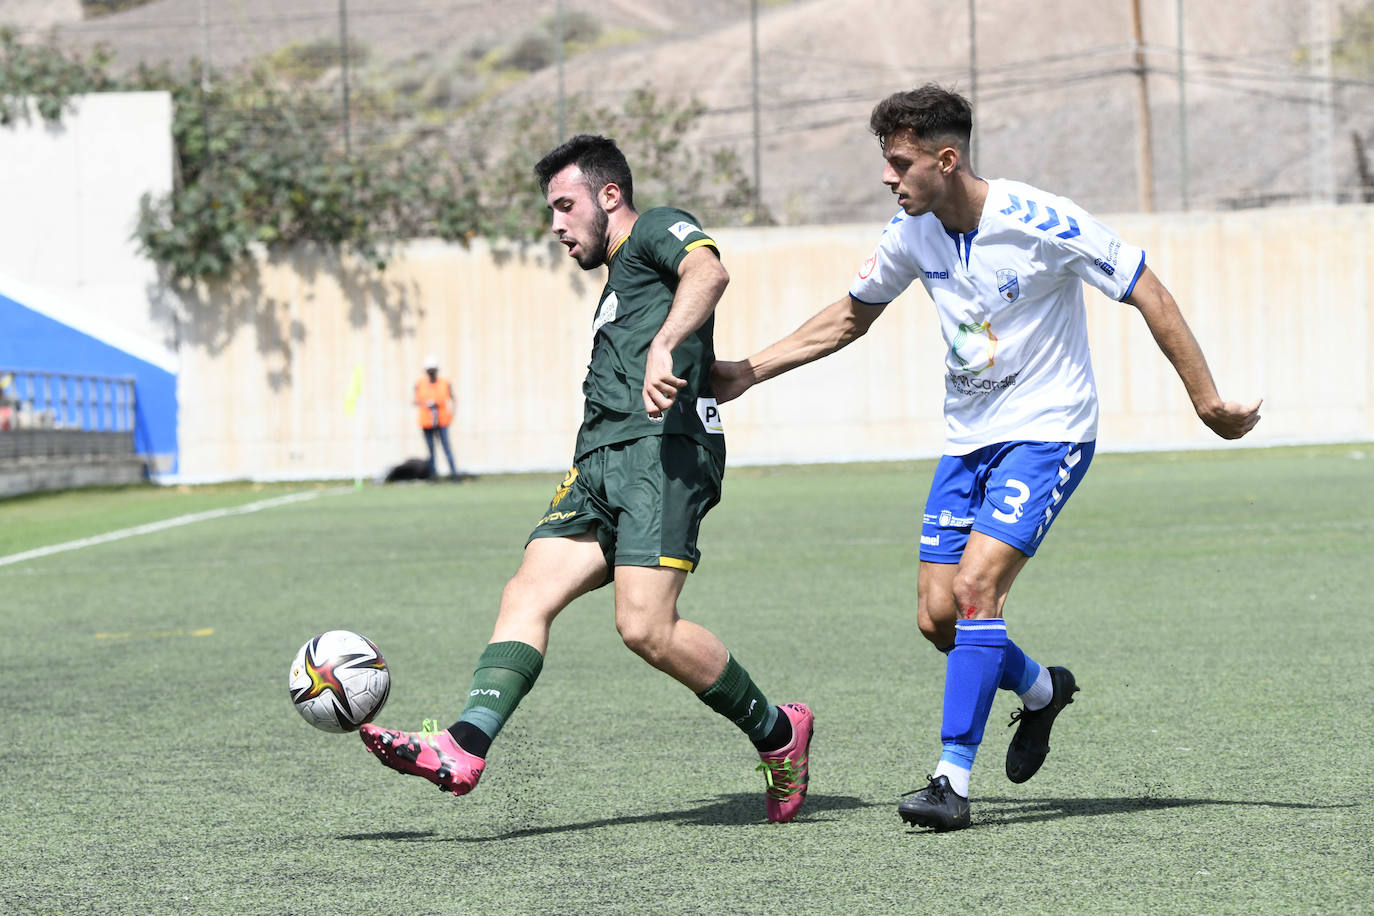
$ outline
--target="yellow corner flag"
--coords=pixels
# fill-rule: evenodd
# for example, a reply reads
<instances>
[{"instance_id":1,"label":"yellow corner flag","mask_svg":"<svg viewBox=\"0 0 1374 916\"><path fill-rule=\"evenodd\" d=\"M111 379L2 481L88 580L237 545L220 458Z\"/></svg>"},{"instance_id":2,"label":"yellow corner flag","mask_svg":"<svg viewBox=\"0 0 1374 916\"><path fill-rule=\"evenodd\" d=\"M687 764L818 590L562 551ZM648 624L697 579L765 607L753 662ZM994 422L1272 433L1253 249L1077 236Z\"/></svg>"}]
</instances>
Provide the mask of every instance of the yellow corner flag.
<instances>
[{"instance_id":1,"label":"yellow corner flag","mask_svg":"<svg viewBox=\"0 0 1374 916\"><path fill-rule=\"evenodd\" d=\"M364 376L363 365L355 365L345 401L345 411L348 416L353 416L356 410L358 400L362 392Z\"/></svg>"}]
</instances>

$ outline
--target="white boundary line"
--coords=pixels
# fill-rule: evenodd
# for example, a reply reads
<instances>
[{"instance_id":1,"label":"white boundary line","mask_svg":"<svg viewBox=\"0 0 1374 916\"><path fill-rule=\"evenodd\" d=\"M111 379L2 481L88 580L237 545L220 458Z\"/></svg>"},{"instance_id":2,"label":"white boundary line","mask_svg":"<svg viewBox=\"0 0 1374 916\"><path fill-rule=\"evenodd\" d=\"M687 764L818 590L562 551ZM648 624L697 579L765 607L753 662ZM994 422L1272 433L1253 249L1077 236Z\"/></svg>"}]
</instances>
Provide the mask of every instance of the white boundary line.
<instances>
[{"instance_id":1,"label":"white boundary line","mask_svg":"<svg viewBox=\"0 0 1374 916\"><path fill-rule=\"evenodd\" d=\"M338 488L327 491L311 491L286 495L244 505L190 514L58 544L0 557L0 567L82 548L214 519L245 514L312 499L324 493L348 492L352 488Z\"/></svg>"}]
</instances>

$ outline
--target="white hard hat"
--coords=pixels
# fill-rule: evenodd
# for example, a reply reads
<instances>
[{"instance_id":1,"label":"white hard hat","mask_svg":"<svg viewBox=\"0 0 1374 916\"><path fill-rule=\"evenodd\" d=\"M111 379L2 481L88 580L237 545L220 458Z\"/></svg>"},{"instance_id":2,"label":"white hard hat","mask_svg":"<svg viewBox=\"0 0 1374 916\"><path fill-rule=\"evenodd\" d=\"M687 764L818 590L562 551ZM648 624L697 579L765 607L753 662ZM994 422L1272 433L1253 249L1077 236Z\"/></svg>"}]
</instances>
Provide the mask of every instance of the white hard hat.
<instances>
[{"instance_id":1,"label":"white hard hat","mask_svg":"<svg viewBox=\"0 0 1374 916\"><path fill-rule=\"evenodd\" d=\"M422 367L427 370L434 369L438 369L440 364L437 355L431 354L426 356Z\"/></svg>"}]
</instances>

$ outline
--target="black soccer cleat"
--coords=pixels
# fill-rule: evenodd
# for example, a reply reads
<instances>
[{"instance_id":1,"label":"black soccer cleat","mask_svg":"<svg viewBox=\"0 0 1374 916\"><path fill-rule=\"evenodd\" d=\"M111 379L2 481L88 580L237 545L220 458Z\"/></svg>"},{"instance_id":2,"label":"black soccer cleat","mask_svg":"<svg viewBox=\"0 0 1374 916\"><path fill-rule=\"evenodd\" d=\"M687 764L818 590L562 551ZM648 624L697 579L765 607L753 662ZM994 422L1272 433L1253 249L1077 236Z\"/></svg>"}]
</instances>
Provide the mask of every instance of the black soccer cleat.
<instances>
[{"instance_id":1,"label":"black soccer cleat","mask_svg":"<svg viewBox=\"0 0 1374 916\"><path fill-rule=\"evenodd\" d=\"M1008 727L1019 723L1006 754L1006 775L1012 783L1024 783L1037 773L1049 752L1049 737L1055 718L1063 708L1074 702L1073 696L1079 689L1071 672L1067 668L1051 666L1049 670L1053 687L1052 699L1045 707L1032 711L1023 708L1012 713Z\"/></svg>"},{"instance_id":2,"label":"black soccer cleat","mask_svg":"<svg viewBox=\"0 0 1374 916\"><path fill-rule=\"evenodd\" d=\"M928 776L929 783L925 788L905 794L911 797L899 804L898 812L903 821L913 826L930 828L936 831L956 830L968 827L970 822L970 808L968 799L957 794L952 788L947 776L934 777Z\"/></svg>"}]
</instances>

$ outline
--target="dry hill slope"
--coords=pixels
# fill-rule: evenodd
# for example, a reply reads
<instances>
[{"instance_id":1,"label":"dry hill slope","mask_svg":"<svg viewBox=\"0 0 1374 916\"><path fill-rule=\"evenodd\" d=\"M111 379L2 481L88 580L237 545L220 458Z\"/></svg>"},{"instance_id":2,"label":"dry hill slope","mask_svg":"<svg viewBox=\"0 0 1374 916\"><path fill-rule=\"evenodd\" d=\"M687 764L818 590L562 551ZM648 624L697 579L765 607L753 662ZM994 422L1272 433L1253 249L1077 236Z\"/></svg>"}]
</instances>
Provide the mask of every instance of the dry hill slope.
<instances>
[{"instance_id":1,"label":"dry hill slope","mask_svg":"<svg viewBox=\"0 0 1374 916\"><path fill-rule=\"evenodd\" d=\"M1187 55L1187 156L1180 150L1175 3L1144 4L1156 207L1179 209L1185 159L1192 207L1233 206L1237 200L1302 200L1314 189L1314 177L1331 168L1338 187L1351 188L1354 172L1352 131L1374 142L1374 91L1369 83L1337 87L1333 109L1313 105L1316 87L1295 64L1313 36L1307 5L1280 0L1221 0L1207 5L1184 4ZM892 211L890 196L878 181L880 162L865 123L873 103L889 92L931 79L971 92L968 5L940 0L766 0L759 4L761 191L771 215L785 223L881 220ZM1129 0L1050 0L1030 7L1021 0L978 0L976 28L978 141L974 163L984 175L1017 177L1068 195L1099 213L1129 211L1139 207L1137 94ZM635 40L573 57L565 68L566 88L610 105L640 85L700 97L709 109L690 141L732 145L753 162L749 0L700 0L691 4L661 0L565 0L565 10L587 14ZM337 39L337 0L237 0L202 5L201 0L159 0L126 12L62 26L63 40L109 43L123 60L193 57L205 47L199 11L209 10L209 57L220 67L258 56L290 43ZM385 66L402 70L418 57L452 55L514 39L554 13L555 0L347 0L350 31ZM510 100L557 93L552 66L508 90ZM2 0L0 22L16 11L53 18L30 0ZM1363 0L1336 0L1337 9Z\"/></svg>"}]
</instances>

